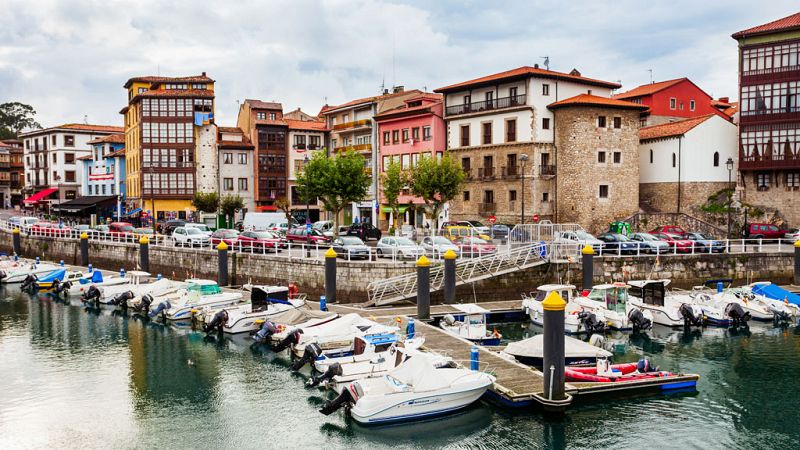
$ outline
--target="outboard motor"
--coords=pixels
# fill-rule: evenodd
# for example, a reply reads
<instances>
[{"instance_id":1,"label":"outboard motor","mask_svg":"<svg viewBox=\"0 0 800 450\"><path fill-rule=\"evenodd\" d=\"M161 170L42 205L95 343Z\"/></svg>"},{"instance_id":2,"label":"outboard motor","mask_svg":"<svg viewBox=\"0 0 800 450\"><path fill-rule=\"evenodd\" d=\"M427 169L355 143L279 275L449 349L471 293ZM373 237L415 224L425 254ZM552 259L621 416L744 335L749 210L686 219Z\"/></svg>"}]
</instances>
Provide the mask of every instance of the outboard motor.
<instances>
[{"instance_id":1,"label":"outboard motor","mask_svg":"<svg viewBox=\"0 0 800 450\"><path fill-rule=\"evenodd\" d=\"M586 311L582 311L577 315L580 321L587 333L601 333L605 331L605 323L597 319L597 316L593 313Z\"/></svg>"},{"instance_id":2,"label":"outboard motor","mask_svg":"<svg viewBox=\"0 0 800 450\"><path fill-rule=\"evenodd\" d=\"M224 310L217 312L209 323L203 325L202 331L205 333L209 333L216 329L220 333L222 333L224 325L227 323L229 317L227 311Z\"/></svg>"},{"instance_id":3,"label":"outboard motor","mask_svg":"<svg viewBox=\"0 0 800 450\"><path fill-rule=\"evenodd\" d=\"M82 295L81 300L85 302L92 301L99 302L100 296L101 298L101 293L100 289L93 285L88 288Z\"/></svg>"},{"instance_id":4,"label":"outboard motor","mask_svg":"<svg viewBox=\"0 0 800 450\"><path fill-rule=\"evenodd\" d=\"M341 376L343 372L340 363L335 363L330 365L327 370L323 373L317 376L313 376L306 384L307 387L314 387L319 385L320 383L332 380L333 376Z\"/></svg>"},{"instance_id":5,"label":"outboard motor","mask_svg":"<svg viewBox=\"0 0 800 450\"><path fill-rule=\"evenodd\" d=\"M149 313L150 307L153 301L153 297L149 294L145 294L141 299L138 305L134 307L135 310L141 312Z\"/></svg>"},{"instance_id":6,"label":"outboard motor","mask_svg":"<svg viewBox=\"0 0 800 450\"><path fill-rule=\"evenodd\" d=\"M644 359L639 360L637 364L637 371L641 373L655 372L659 371L657 366L651 364L647 358L642 358Z\"/></svg>"},{"instance_id":7,"label":"outboard motor","mask_svg":"<svg viewBox=\"0 0 800 450\"><path fill-rule=\"evenodd\" d=\"M303 331L298 329L289 334L289 335L271 349L275 352L279 352L287 348L292 345L298 344L300 339L300 335Z\"/></svg>"},{"instance_id":8,"label":"outboard motor","mask_svg":"<svg viewBox=\"0 0 800 450\"><path fill-rule=\"evenodd\" d=\"M277 330L276 326L273 322L266 320L259 331L253 336L253 340L258 343L263 343L267 341Z\"/></svg>"},{"instance_id":9,"label":"outboard motor","mask_svg":"<svg viewBox=\"0 0 800 450\"><path fill-rule=\"evenodd\" d=\"M750 316L749 312L745 312L741 306L737 303L729 303L725 309L725 315L729 317L732 322L732 326L736 327L741 326L746 326L751 316Z\"/></svg>"},{"instance_id":10,"label":"outboard motor","mask_svg":"<svg viewBox=\"0 0 800 450\"><path fill-rule=\"evenodd\" d=\"M0 271L0 280L5 279L7 275L5 271L1 270Z\"/></svg>"},{"instance_id":11,"label":"outboard motor","mask_svg":"<svg viewBox=\"0 0 800 450\"><path fill-rule=\"evenodd\" d=\"M30 274L26 276L21 285L21 290L28 292L31 292L37 288L36 283L38 279L35 274Z\"/></svg>"},{"instance_id":12,"label":"outboard motor","mask_svg":"<svg viewBox=\"0 0 800 450\"><path fill-rule=\"evenodd\" d=\"M72 286L72 282L70 281L61 282L57 280L54 280L53 285L53 289L54 291L57 295L69 290Z\"/></svg>"},{"instance_id":13,"label":"outboard motor","mask_svg":"<svg viewBox=\"0 0 800 450\"><path fill-rule=\"evenodd\" d=\"M679 313L684 320L684 326L688 328L688 327L693 326L701 326L703 322L702 314L696 314L694 309L691 305L684 303L679 307Z\"/></svg>"},{"instance_id":14,"label":"outboard motor","mask_svg":"<svg viewBox=\"0 0 800 450\"><path fill-rule=\"evenodd\" d=\"M309 343L306 347L302 357L295 361L291 366L291 370L296 371L303 367L307 363L311 363L318 357L322 354L322 350L320 346L316 343Z\"/></svg>"},{"instance_id":15,"label":"outboard motor","mask_svg":"<svg viewBox=\"0 0 800 450\"><path fill-rule=\"evenodd\" d=\"M356 381L345 388L340 395L333 400L327 401L319 411L325 415L329 415L344 406L349 407L356 403L357 400L361 391L360 385Z\"/></svg>"},{"instance_id":16,"label":"outboard motor","mask_svg":"<svg viewBox=\"0 0 800 450\"><path fill-rule=\"evenodd\" d=\"M148 317L152 318L163 312L165 314L167 309L168 310L171 306L171 305L168 300L166 300L158 304L156 308L148 313Z\"/></svg>"},{"instance_id":17,"label":"outboard motor","mask_svg":"<svg viewBox=\"0 0 800 450\"><path fill-rule=\"evenodd\" d=\"M652 321L644 316L641 310L637 309L631 309L628 313L628 319L631 324L634 331L646 330L652 328Z\"/></svg>"},{"instance_id":18,"label":"outboard motor","mask_svg":"<svg viewBox=\"0 0 800 450\"><path fill-rule=\"evenodd\" d=\"M122 308L126 310L128 306L128 301L134 298L135 295L131 290L118 294L112 298L109 302L109 304L117 306L121 306Z\"/></svg>"},{"instance_id":19,"label":"outboard motor","mask_svg":"<svg viewBox=\"0 0 800 450\"><path fill-rule=\"evenodd\" d=\"M446 314L443 318L444 322L449 326L453 326L454 325L456 321L453 315L451 314Z\"/></svg>"}]
</instances>

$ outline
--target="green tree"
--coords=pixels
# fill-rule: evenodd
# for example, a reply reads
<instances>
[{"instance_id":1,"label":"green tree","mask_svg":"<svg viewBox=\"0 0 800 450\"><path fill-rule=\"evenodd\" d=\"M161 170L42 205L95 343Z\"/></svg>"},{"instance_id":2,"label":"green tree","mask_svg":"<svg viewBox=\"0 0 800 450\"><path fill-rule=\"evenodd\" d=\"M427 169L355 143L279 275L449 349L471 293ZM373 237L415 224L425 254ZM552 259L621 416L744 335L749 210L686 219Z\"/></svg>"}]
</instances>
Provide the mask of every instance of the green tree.
<instances>
[{"instance_id":1,"label":"green tree","mask_svg":"<svg viewBox=\"0 0 800 450\"><path fill-rule=\"evenodd\" d=\"M0 105L0 138L5 139L17 138L21 131L27 129L40 129L41 126L34 118L36 111L29 105L17 102L7 102Z\"/></svg>"},{"instance_id":2,"label":"green tree","mask_svg":"<svg viewBox=\"0 0 800 450\"><path fill-rule=\"evenodd\" d=\"M455 198L464 182L465 175L461 165L446 153L442 158L436 158L429 156L423 156L412 169L409 181L411 191L414 195L423 199L434 223L434 229L438 229L438 218L445 204Z\"/></svg>"},{"instance_id":3,"label":"green tree","mask_svg":"<svg viewBox=\"0 0 800 450\"><path fill-rule=\"evenodd\" d=\"M206 213L215 213L218 211L220 203L219 195L215 192L210 192L206 193L197 191L195 193L191 203L198 211Z\"/></svg>"},{"instance_id":4,"label":"green tree","mask_svg":"<svg viewBox=\"0 0 800 450\"><path fill-rule=\"evenodd\" d=\"M325 210L333 213L334 233L338 236L338 216L341 210L349 203L361 201L367 194L371 179L369 174L365 168L365 157L351 150L329 157L321 152L317 152L298 174L297 179L298 191L303 198L318 198L322 203Z\"/></svg>"},{"instance_id":5,"label":"green tree","mask_svg":"<svg viewBox=\"0 0 800 450\"><path fill-rule=\"evenodd\" d=\"M403 172L400 164L393 160L385 169L385 171L381 178L382 192L387 204L392 211L393 217L391 228L395 228L395 222L399 214L399 203L398 201L400 193L407 184L407 178Z\"/></svg>"},{"instance_id":6,"label":"green tree","mask_svg":"<svg viewBox=\"0 0 800 450\"><path fill-rule=\"evenodd\" d=\"M293 220L291 212L291 206L286 196L281 196L275 200L274 205L276 208L284 213L288 224L291 225Z\"/></svg>"},{"instance_id":7,"label":"green tree","mask_svg":"<svg viewBox=\"0 0 800 450\"><path fill-rule=\"evenodd\" d=\"M221 199L220 204L220 209L225 216L227 222L232 226L233 226L232 220L237 212L244 208L244 203L242 199L239 195L226 195Z\"/></svg>"}]
</instances>

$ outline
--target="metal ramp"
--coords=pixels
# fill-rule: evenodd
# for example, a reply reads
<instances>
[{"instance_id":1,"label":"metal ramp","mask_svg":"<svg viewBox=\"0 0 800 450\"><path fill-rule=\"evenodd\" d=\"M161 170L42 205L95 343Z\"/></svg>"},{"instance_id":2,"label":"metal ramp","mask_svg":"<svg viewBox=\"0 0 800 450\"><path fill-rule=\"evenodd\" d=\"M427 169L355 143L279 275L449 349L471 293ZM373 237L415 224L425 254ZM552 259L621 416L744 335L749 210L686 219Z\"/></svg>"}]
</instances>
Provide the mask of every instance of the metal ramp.
<instances>
[{"instance_id":1,"label":"metal ramp","mask_svg":"<svg viewBox=\"0 0 800 450\"><path fill-rule=\"evenodd\" d=\"M474 258L457 260L456 267L456 286L466 284L547 263L547 249L545 245L537 243L524 245L495 253ZM366 306L381 306L416 297L417 293L417 276L414 272L407 274L371 282L368 287L369 300ZM444 275L444 265L440 264L430 269L430 283L431 293L443 289Z\"/></svg>"}]
</instances>

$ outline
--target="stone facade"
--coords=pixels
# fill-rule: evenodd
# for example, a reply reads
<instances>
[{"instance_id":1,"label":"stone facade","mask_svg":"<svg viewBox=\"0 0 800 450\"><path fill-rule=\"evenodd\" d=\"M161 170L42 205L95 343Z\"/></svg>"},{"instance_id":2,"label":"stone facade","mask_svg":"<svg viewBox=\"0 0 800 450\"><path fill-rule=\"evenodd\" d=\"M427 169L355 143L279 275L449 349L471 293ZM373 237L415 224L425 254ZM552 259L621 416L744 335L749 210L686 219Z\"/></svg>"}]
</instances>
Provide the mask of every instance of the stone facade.
<instances>
[{"instance_id":1,"label":"stone facade","mask_svg":"<svg viewBox=\"0 0 800 450\"><path fill-rule=\"evenodd\" d=\"M786 186L785 179L779 179L780 184L776 186L773 181L780 177L773 175L772 179L773 183L768 189L759 190L753 179L754 175L752 173L742 172L742 177L747 177L739 186L742 202L765 211L777 211L775 215L781 217L793 227L800 225L800 190ZM768 222L767 217L752 218L748 221L761 221ZM778 172L779 175L785 177L785 173Z\"/></svg>"},{"instance_id":2,"label":"stone facade","mask_svg":"<svg viewBox=\"0 0 800 450\"><path fill-rule=\"evenodd\" d=\"M639 199L640 203L651 209L661 212L683 212L691 214L696 213L701 206L705 204L710 196L726 188L731 188L731 184L724 182L687 182L681 183L680 201L681 205L678 211L678 182L673 183L643 183L638 186L640 190Z\"/></svg>"}]
</instances>

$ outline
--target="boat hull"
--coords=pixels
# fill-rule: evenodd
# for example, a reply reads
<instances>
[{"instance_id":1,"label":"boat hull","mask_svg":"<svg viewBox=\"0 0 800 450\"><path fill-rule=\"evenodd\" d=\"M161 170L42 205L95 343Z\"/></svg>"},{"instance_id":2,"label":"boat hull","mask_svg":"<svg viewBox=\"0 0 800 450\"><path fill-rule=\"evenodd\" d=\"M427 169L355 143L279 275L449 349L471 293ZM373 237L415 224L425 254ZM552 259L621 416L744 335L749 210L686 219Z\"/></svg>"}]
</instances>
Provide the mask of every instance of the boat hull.
<instances>
[{"instance_id":1,"label":"boat hull","mask_svg":"<svg viewBox=\"0 0 800 450\"><path fill-rule=\"evenodd\" d=\"M392 397L397 396L397 400L391 405L373 413L360 409L358 401L350 411L351 417L358 422L364 424L378 424L404 422L419 420L451 413L466 407L478 400L488 389L489 384L466 390L449 391L444 393L433 393L425 394L409 393L393 394Z\"/></svg>"}]
</instances>

